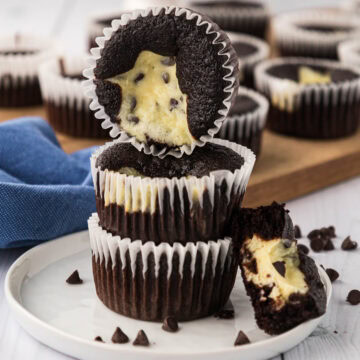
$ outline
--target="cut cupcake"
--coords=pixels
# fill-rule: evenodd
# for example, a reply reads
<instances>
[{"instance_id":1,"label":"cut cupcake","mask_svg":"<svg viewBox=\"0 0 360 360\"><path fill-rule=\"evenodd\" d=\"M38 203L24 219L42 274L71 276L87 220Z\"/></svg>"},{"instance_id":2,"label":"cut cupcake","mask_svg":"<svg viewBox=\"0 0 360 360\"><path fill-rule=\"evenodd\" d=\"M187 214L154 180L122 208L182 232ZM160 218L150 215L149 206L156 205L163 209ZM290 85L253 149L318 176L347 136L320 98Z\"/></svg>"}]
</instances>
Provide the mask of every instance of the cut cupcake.
<instances>
[{"instance_id":1,"label":"cut cupcake","mask_svg":"<svg viewBox=\"0 0 360 360\"><path fill-rule=\"evenodd\" d=\"M270 102L270 107L268 123L270 129L283 134L300 137L321 139L345 137L354 134L358 128L360 112L360 73L358 69L340 63L313 59L297 58L285 58L264 61L256 68L256 84L258 91L266 95Z\"/></svg>"},{"instance_id":2,"label":"cut cupcake","mask_svg":"<svg viewBox=\"0 0 360 360\"><path fill-rule=\"evenodd\" d=\"M269 108L269 104L266 98L256 92L246 88L240 87L234 104L229 113L228 117L221 128L219 132L216 136L223 139L235 142L239 144L247 147L253 151L257 157L260 154L263 130L266 124L267 117Z\"/></svg>"},{"instance_id":3,"label":"cut cupcake","mask_svg":"<svg viewBox=\"0 0 360 360\"><path fill-rule=\"evenodd\" d=\"M163 156L169 153L180 157L183 153L190 154L196 145L202 145L213 137L218 131L228 112L238 85L238 66L235 52L226 34L219 29L216 24L198 14L182 8L168 7L170 8L154 8L123 15L121 20L113 22L113 28L100 43L100 48L95 49L94 66L85 73L90 79L90 95L93 99L92 108L98 111L96 116L104 121L103 126L112 128L111 135L115 136L121 133L123 140L129 139L139 149L144 149L146 153Z\"/></svg>"},{"instance_id":4,"label":"cut cupcake","mask_svg":"<svg viewBox=\"0 0 360 360\"><path fill-rule=\"evenodd\" d=\"M233 237L240 250L240 266L247 293L250 297L253 305L258 326L266 332L272 335L283 333L308 320L323 315L326 310L326 294L324 286L320 278L316 265L312 259L298 250L292 222L283 205L274 203L270 206L254 209L241 209L234 219L233 228Z\"/></svg>"}]
</instances>

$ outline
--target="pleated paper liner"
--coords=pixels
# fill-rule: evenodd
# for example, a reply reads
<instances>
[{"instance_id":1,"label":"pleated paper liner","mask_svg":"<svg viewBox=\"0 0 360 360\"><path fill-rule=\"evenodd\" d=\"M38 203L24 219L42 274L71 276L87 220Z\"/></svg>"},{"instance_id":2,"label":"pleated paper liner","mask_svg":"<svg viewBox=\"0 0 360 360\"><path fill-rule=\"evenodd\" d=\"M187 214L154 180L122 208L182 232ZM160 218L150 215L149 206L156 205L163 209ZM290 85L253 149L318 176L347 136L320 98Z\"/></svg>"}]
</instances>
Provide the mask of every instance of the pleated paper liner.
<instances>
[{"instance_id":1,"label":"pleated paper liner","mask_svg":"<svg viewBox=\"0 0 360 360\"><path fill-rule=\"evenodd\" d=\"M353 40L348 40L343 42L339 44L338 49L338 53L340 61L345 64L359 67L360 65L360 43L359 39L351 39Z\"/></svg>"}]
</instances>

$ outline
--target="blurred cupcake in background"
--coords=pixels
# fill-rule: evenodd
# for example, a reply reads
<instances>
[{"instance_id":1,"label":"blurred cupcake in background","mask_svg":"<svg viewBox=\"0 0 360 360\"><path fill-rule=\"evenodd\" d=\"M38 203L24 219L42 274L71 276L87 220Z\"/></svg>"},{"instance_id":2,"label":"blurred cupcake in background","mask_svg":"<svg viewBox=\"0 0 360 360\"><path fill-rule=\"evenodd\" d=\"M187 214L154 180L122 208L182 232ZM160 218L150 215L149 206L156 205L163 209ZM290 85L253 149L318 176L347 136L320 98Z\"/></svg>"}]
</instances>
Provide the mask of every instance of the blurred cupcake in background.
<instances>
[{"instance_id":1,"label":"blurred cupcake in background","mask_svg":"<svg viewBox=\"0 0 360 360\"><path fill-rule=\"evenodd\" d=\"M109 138L108 131L102 129L100 122L94 117L94 113L89 108L89 100L84 94L82 84L83 77L82 72L85 66L85 61L84 57L60 57L48 61L41 65L39 71L40 84L48 121L55 130L71 136L89 138Z\"/></svg>"},{"instance_id":2,"label":"blurred cupcake in background","mask_svg":"<svg viewBox=\"0 0 360 360\"><path fill-rule=\"evenodd\" d=\"M231 109L227 118L217 135L217 137L231 141L247 147L253 151L258 156L261 150L262 136L266 123L269 107L269 103L265 97L256 92L246 88L240 87L238 93L235 103Z\"/></svg>"},{"instance_id":3,"label":"blurred cupcake in background","mask_svg":"<svg viewBox=\"0 0 360 360\"><path fill-rule=\"evenodd\" d=\"M353 39L355 40L350 40L340 43L338 47L338 52L340 60L342 63L359 67L360 65L360 40L358 39Z\"/></svg>"},{"instance_id":4,"label":"blurred cupcake in background","mask_svg":"<svg viewBox=\"0 0 360 360\"><path fill-rule=\"evenodd\" d=\"M230 1L212 0L195 0L186 2L186 6L208 16L224 30L229 31L243 33L255 36L262 39L266 39L270 20L270 13L266 1L260 0L234 0Z\"/></svg>"},{"instance_id":5,"label":"blurred cupcake in background","mask_svg":"<svg viewBox=\"0 0 360 360\"><path fill-rule=\"evenodd\" d=\"M270 57L270 50L269 45L265 42L255 37L237 33L231 32L227 32L227 33L238 56L239 60L240 76L240 83L245 86L250 88L254 88L254 70L257 64L266 59Z\"/></svg>"},{"instance_id":6,"label":"blurred cupcake in background","mask_svg":"<svg viewBox=\"0 0 360 360\"><path fill-rule=\"evenodd\" d=\"M339 138L354 134L358 128L360 112L360 69L333 61L304 58L279 58L265 61L258 66L255 73L257 89L268 97L270 104L270 108L268 120L268 127L273 131L292 136L317 139Z\"/></svg>"},{"instance_id":7,"label":"blurred cupcake in background","mask_svg":"<svg viewBox=\"0 0 360 360\"><path fill-rule=\"evenodd\" d=\"M338 9L310 9L300 11L282 14L275 17L273 24L275 43L281 56L290 56L318 58L336 60L338 59L337 48L338 44L343 41L349 39L354 38L360 35L360 19L348 12Z\"/></svg>"},{"instance_id":8,"label":"blurred cupcake in background","mask_svg":"<svg viewBox=\"0 0 360 360\"><path fill-rule=\"evenodd\" d=\"M19 34L10 36L2 36L0 43L0 107L22 107L33 106L42 104L42 100L38 76L38 68L40 64L55 56L55 51L52 40L36 36Z\"/></svg>"}]
</instances>

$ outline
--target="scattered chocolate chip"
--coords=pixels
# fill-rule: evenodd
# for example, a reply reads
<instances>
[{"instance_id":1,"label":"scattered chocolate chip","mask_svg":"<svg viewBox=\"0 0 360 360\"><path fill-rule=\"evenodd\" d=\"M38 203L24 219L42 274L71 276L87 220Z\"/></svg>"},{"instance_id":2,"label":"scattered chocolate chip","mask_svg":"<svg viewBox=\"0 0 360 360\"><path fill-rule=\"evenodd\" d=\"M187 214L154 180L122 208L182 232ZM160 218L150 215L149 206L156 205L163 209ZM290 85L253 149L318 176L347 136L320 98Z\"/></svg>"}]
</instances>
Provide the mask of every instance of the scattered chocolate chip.
<instances>
[{"instance_id":1,"label":"scattered chocolate chip","mask_svg":"<svg viewBox=\"0 0 360 360\"><path fill-rule=\"evenodd\" d=\"M178 325L178 323L175 317L169 316L167 317L166 317L163 323L162 328L164 331L171 332L177 332L179 328Z\"/></svg>"},{"instance_id":2,"label":"scattered chocolate chip","mask_svg":"<svg viewBox=\"0 0 360 360\"><path fill-rule=\"evenodd\" d=\"M100 336L96 336L94 339L94 341L101 342L103 342L104 344L104 342Z\"/></svg>"},{"instance_id":3,"label":"scattered chocolate chip","mask_svg":"<svg viewBox=\"0 0 360 360\"><path fill-rule=\"evenodd\" d=\"M329 226L328 229L328 233L331 238L335 238L336 236L336 231L334 226Z\"/></svg>"},{"instance_id":4,"label":"scattered chocolate chip","mask_svg":"<svg viewBox=\"0 0 360 360\"><path fill-rule=\"evenodd\" d=\"M132 114L130 114L127 116L127 120L132 123L136 125L137 124L139 123L140 119L136 116Z\"/></svg>"},{"instance_id":5,"label":"scattered chocolate chip","mask_svg":"<svg viewBox=\"0 0 360 360\"><path fill-rule=\"evenodd\" d=\"M360 302L360 291L358 290L351 290L348 295L347 297L347 301L352 305L358 305Z\"/></svg>"},{"instance_id":6,"label":"scattered chocolate chip","mask_svg":"<svg viewBox=\"0 0 360 360\"><path fill-rule=\"evenodd\" d=\"M135 77L134 82L137 83L142 80L143 80L145 76L144 73L140 73Z\"/></svg>"},{"instance_id":7,"label":"scattered chocolate chip","mask_svg":"<svg viewBox=\"0 0 360 360\"><path fill-rule=\"evenodd\" d=\"M352 241L350 237L351 236L349 236L345 238L341 246L342 249L346 251L349 250L354 250L356 249L358 245L356 241Z\"/></svg>"},{"instance_id":8,"label":"scattered chocolate chip","mask_svg":"<svg viewBox=\"0 0 360 360\"><path fill-rule=\"evenodd\" d=\"M161 63L166 66L171 66L175 65L175 58L173 57L167 57L163 59L162 58Z\"/></svg>"},{"instance_id":9,"label":"scattered chocolate chip","mask_svg":"<svg viewBox=\"0 0 360 360\"><path fill-rule=\"evenodd\" d=\"M235 341L234 346L238 346L243 345L250 343L250 341L249 339L243 331L239 331L239 332Z\"/></svg>"},{"instance_id":10,"label":"scattered chocolate chip","mask_svg":"<svg viewBox=\"0 0 360 360\"><path fill-rule=\"evenodd\" d=\"M170 111L171 111L176 108L179 103L176 99L172 98L170 100Z\"/></svg>"},{"instance_id":11,"label":"scattered chocolate chip","mask_svg":"<svg viewBox=\"0 0 360 360\"><path fill-rule=\"evenodd\" d=\"M320 251L324 250L324 245L325 245L322 239L323 238L313 238L310 243L310 246L313 251L318 252L322 252Z\"/></svg>"},{"instance_id":12,"label":"scattered chocolate chip","mask_svg":"<svg viewBox=\"0 0 360 360\"><path fill-rule=\"evenodd\" d=\"M297 225L295 225L294 228L295 238L297 238L297 239L302 237L302 233L300 227Z\"/></svg>"},{"instance_id":13,"label":"scattered chocolate chip","mask_svg":"<svg viewBox=\"0 0 360 360\"><path fill-rule=\"evenodd\" d=\"M137 101L135 97L133 96L132 95L130 102L130 112L133 112L135 110L137 103Z\"/></svg>"},{"instance_id":14,"label":"scattered chocolate chip","mask_svg":"<svg viewBox=\"0 0 360 360\"><path fill-rule=\"evenodd\" d=\"M216 318L228 320L231 319L233 319L235 315L234 310L230 309L225 309L221 310L214 315Z\"/></svg>"},{"instance_id":15,"label":"scattered chocolate chip","mask_svg":"<svg viewBox=\"0 0 360 360\"><path fill-rule=\"evenodd\" d=\"M308 235L308 238L311 240L315 239L320 237L321 235L320 231L318 229L314 229L316 230L312 230Z\"/></svg>"},{"instance_id":16,"label":"scattered chocolate chip","mask_svg":"<svg viewBox=\"0 0 360 360\"><path fill-rule=\"evenodd\" d=\"M78 270L75 270L67 279L66 281L67 283L72 285L81 284L83 283L83 280L80 278Z\"/></svg>"},{"instance_id":17,"label":"scattered chocolate chip","mask_svg":"<svg viewBox=\"0 0 360 360\"><path fill-rule=\"evenodd\" d=\"M308 247L307 246L302 244L298 244L298 246L297 244L298 250L307 255L310 251Z\"/></svg>"},{"instance_id":18,"label":"scattered chocolate chip","mask_svg":"<svg viewBox=\"0 0 360 360\"><path fill-rule=\"evenodd\" d=\"M138 333L136 338L133 343L134 346L149 346L150 344L148 339L147 336L143 330L140 330Z\"/></svg>"},{"instance_id":19,"label":"scattered chocolate chip","mask_svg":"<svg viewBox=\"0 0 360 360\"><path fill-rule=\"evenodd\" d=\"M334 245L331 239L329 237L325 243L324 248L324 250L329 251L331 251L335 249Z\"/></svg>"},{"instance_id":20,"label":"scattered chocolate chip","mask_svg":"<svg viewBox=\"0 0 360 360\"><path fill-rule=\"evenodd\" d=\"M281 276L285 277L286 269L285 262L283 261L276 261L278 262L274 262L273 265L277 271Z\"/></svg>"},{"instance_id":21,"label":"scattered chocolate chip","mask_svg":"<svg viewBox=\"0 0 360 360\"><path fill-rule=\"evenodd\" d=\"M129 339L127 335L118 327L117 327L111 339L113 343L120 344L124 344L129 342Z\"/></svg>"},{"instance_id":22,"label":"scattered chocolate chip","mask_svg":"<svg viewBox=\"0 0 360 360\"><path fill-rule=\"evenodd\" d=\"M162 74L162 78L165 83L168 84L170 80L170 76L169 73L165 72L163 73Z\"/></svg>"},{"instance_id":23,"label":"scattered chocolate chip","mask_svg":"<svg viewBox=\"0 0 360 360\"><path fill-rule=\"evenodd\" d=\"M330 279L332 283L338 279L339 275L339 273L335 270L331 268L327 268L329 269L326 269L326 272Z\"/></svg>"}]
</instances>

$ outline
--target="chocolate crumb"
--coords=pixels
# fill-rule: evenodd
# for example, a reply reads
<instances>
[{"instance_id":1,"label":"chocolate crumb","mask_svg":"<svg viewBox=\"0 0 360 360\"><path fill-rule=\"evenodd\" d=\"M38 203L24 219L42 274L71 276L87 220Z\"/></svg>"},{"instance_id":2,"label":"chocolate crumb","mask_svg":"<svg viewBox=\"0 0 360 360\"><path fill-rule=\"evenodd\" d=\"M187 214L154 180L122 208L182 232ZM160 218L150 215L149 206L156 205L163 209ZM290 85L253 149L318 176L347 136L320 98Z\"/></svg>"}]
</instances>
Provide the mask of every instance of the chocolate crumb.
<instances>
[{"instance_id":1,"label":"chocolate crumb","mask_svg":"<svg viewBox=\"0 0 360 360\"><path fill-rule=\"evenodd\" d=\"M235 315L234 310L230 309L223 309L216 313L214 316L219 319L224 319L226 320L233 319Z\"/></svg>"},{"instance_id":2,"label":"chocolate crumb","mask_svg":"<svg viewBox=\"0 0 360 360\"><path fill-rule=\"evenodd\" d=\"M175 65L175 58L173 57L168 57L163 59L162 58L161 63L166 66L171 66Z\"/></svg>"},{"instance_id":3,"label":"chocolate crumb","mask_svg":"<svg viewBox=\"0 0 360 360\"><path fill-rule=\"evenodd\" d=\"M177 100L173 98L171 98L170 101L170 111L171 111L176 108L178 104L179 104Z\"/></svg>"},{"instance_id":4,"label":"chocolate crumb","mask_svg":"<svg viewBox=\"0 0 360 360\"><path fill-rule=\"evenodd\" d=\"M104 344L104 342L100 336L96 336L94 339L94 341L101 342L103 342Z\"/></svg>"},{"instance_id":5,"label":"chocolate crumb","mask_svg":"<svg viewBox=\"0 0 360 360\"><path fill-rule=\"evenodd\" d=\"M137 124L141 121L140 120L137 116L130 114L129 114L127 118L128 121L136 125Z\"/></svg>"},{"instance_id":6,"label":"chocolate crumb","mask_svg":"<svg viewBox=\"0 0 360 360\"><path fill-rule=\"evenodd\" d=\"M342 249L346 251L350 250L354 250L356 249L358 245L356 241L352 241L350 237L351 236L349 236L345 238L341 246Z\"/></svg>"},{"instance_id":7,"label":"chocolate crumb","mask_svg":"<svg viewBox=\"0 0 360 360\"><path fill-rule=\"evenodd\" d=\"M124 344L129 342L129 339L127 335L118 327L117 327L111 339L113 343L120 344Z\"/></svg>"},{"instance_id":8,"label":"chocolate crumb","mask_svg":"<svg viewBox=\"0 0 360 360\"><path fill-rule=\"evenodd\" d=\"M347 297L347 301L352 305L358 305L360 302L360 291L358 290L351 290L348 295Z\"/></svg>"},{"instance_id":9,"label":"chocolate crumb","mask_svg":"<svg viewBox=\"0 0 360 360\"><path fill-rule=\"evenodd\" d=\"M299 251L300 251L307 255L310 251L308 247L307 246L302 244L298 244L297 246Z\"/></svg>"},{"instance_id":10,"label":"chocolate crumb","mask_svg":"<svg viewBox=\"0 0 360 360\"><path fill-rule=\"evenodd\" d=\"M168 84L170 80L170 76L169 73L165 72L163 73L162 74L162 78L165 83Z\"/></svg>"},{"instance_id":11,"label":"chocolate crumb","mask_svg":"<svg viewBox=\"0 0 360 360\"><path fill-rule=\"evenodd\" d=\"M83 280L80 278L78 270L75 270L67 279L66 281L67 283L72 285L81 284L83 283Z\"/></svg>"},{"instance_id":12,"label":"chocolate crumb","mask_svg":"<svg viewBox=\"0 0 360 360\"><path fill-rule=\"evenodd\" d=\"M133 343L134 346L149 346L150 344L146 334L143 330L140 330L138 333L136 338Z\"/></svg>"},{"instance_id":13,"label":"chocolate crumb","mask_svg":"<svg viewBox=\"0 0 360 360\"><path fill-rule=\"evenodd\" d=\"M335 249L334 245L331 239L329 237L325 243L324 250L329 251L331 251Z\"/></svg>"},{"instance_id":14,"label":"chocolate crumb","mask_svg":"<svg viewBox=\"0 0 360 360\"><path fill-rule=\"evenodd\" d=\"M278 262L274 262L273 265L274 267L281 276L285 277L286 270L285 263L284 261L276 261Z\"/></svg>"},{"instance_id":15,"label":"chocolate crumb","mask_svg":"<svg viewBox=\"0 0 360 360\"><path fill-rule=\"evenodd\" d=\"M143 79L144 79L145 75L144 73L140 73L135 77L134 82L137 83Z\"/></svg>"},{"instance_id":16,"label":"chocolate crumb","mask_svg":"<svg viewBox=\"0 0 360 360\"><path fill-rule=\"evenodd\" d=\"M338 279L339 275L339 273L335 270L331 268L327 268L329 269L326 269L326 272L330 279L332 283Z\"/></svg>"},{"instance_id":17,"label":"chocolate crumb","mask_svg":"<svg viewBox=\"0 0 360 360\"><path fill-rule=\"evenodd\" d=\"M322 238L313 238L310 243L310 246L313 251L318 252L322 252L320 251L324 250L324 242Z\"/></svg>"},{"instance_id":18,"label":"chocolate crumb","mask_svg":"<svg viewBox=\"0 0 360 360\"><path fill-rule=\"evenodd\" d=\"M137 103L137 101L135 97L133 96L132 95L130 102L130 112L133 112L135 110Z\"/></svg>"},{"instance_id":19,"label":"chocolate crumb","mask_svg":"<svg viewBox=\"0 0 360 360\"><path fill-rule=\"evenodd\" d=\"M300 227L297 225L295 225L294 228L295 238L297 238L297 239L302 237L302 233Z\"/></svg>"},{"instance_id":20,"label":"chocolate crumb","mask_svg":"<svg viewBox=\"0 0 360 360\"><path fill-rule=\"evenodd\" d=\"M167 317L166 317L163 323L162 329L165 331L170 332L176 332L179 330L178 323L175 317L169 316Z\"/></svg>"},{"instance_id":21,"label":"chocolate crumb","mask_svg":"<svg viewBox=\"0 0 360 360\"><path fill-rule=\"evenodd\" d=\"M234 346L238 346L243 345L250 343L250 341L249 339L243 331L239 331L239 332L235 341Z\"/></svg>"}]
</instances>

